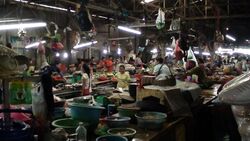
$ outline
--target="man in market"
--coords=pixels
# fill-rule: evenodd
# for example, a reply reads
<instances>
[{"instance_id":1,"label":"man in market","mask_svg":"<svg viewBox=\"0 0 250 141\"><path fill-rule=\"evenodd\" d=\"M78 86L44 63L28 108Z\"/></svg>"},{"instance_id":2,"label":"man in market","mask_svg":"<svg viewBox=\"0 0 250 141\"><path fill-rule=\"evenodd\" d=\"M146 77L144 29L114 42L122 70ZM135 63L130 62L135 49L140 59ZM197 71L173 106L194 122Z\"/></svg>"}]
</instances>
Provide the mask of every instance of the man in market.
<instances>
[{"instance_id":1,"label":"man in market","mask_svg":"<svg viewBox=\"0 0 250 141\"><path fill-rule=\"evenodd\" d=\"M165 80L166 78L167 77L171 75L170 69L167 65L162 62L164 62L163 58L157 58L156 61L157 61L155 66L154 67L153 74L157 76L156 77L155 79L158 80Z\"/></svg>"}]
</instances>

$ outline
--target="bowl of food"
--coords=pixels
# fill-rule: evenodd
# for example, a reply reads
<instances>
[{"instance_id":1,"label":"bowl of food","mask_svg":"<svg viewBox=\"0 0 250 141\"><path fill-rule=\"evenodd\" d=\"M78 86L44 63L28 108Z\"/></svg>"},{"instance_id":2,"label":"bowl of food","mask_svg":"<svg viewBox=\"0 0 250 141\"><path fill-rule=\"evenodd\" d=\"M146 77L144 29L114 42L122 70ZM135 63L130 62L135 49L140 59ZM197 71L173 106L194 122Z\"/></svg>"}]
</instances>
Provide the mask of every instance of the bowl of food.
<instances>
[{"instance_id":1,"label":"bowl of food","mask_svg":"<svg viewBox=\"0 0 250 141\"><path fill-rule=\"evenodd\" d=\"M106 118L106 122L108 126L108 127L112 128L127 127L129 125L129 121L132 119L129 117L114 117L110 116L112 117L108 117Z\"/></svg>"},{"instance_id":2,"label":"bowl of food","mask_svg":"<svg viewBox=\"0 0 250 141\"><path fill-rule=\"evenodd\" d=\"M101 136L97 138L96 137L96 141L128 141L128 139L124 137L120 136L112 135L104 135L106 136Z\"/></svg>"},{"instance_id":3,"label":"bowl of food","mask_svg":"<svg viewBox=\"0 0 250 141\"><path fill-rule=\"evenodd\" d=\"M157 112L140 112L136 114L135 115L136 119L137 117L137 124L139 128L155 130L160 129L162 128L166 120L167 115L165 113Z\"/></svg>"},{"instance_id":4,"label":"bowl of food","mask_svg":"<svg viewBox=\"0 0 250 141\"><path fill-rule=\"evenodd\" d=\"M107 131L107 133L111 135L114 135L126 137L127 139L131 139L135 136L136 132L136 130L131 128L112 128Z\"/></svg>"}]
</instances>

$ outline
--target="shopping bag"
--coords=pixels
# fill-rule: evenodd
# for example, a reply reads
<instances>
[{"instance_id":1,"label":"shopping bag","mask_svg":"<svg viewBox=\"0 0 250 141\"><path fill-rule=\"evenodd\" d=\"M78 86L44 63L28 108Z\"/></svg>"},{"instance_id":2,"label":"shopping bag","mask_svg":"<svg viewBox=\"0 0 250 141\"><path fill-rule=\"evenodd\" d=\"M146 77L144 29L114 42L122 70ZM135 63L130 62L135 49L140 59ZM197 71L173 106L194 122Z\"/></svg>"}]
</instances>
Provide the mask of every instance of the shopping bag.
<instances>
[{"instance_id":1,"label":"shopping bag","mask_svg":"<svg viewBox=\"0 0 250 141\"><path fill-rule=\"evenodd\" d=\"M165 14L162 10L162 9L159 8L158 13L158 15L156 21L156 25L157 29L162 29L165 25Z\"/></svg>"},{"instance_id":2,"label":"shopping bag","mask_svg":"<svg viewBox=\"0 0 250 141\"><path fill-rule=\"evenodd\" d=\"M46 102L44 96L44 91L43 87L41 83L39 83L34 87L32 89L32 111L34 116L39 119L42 120L42 119L45 120L47 116L47 111Z\"/></svg>"}]
</instances>

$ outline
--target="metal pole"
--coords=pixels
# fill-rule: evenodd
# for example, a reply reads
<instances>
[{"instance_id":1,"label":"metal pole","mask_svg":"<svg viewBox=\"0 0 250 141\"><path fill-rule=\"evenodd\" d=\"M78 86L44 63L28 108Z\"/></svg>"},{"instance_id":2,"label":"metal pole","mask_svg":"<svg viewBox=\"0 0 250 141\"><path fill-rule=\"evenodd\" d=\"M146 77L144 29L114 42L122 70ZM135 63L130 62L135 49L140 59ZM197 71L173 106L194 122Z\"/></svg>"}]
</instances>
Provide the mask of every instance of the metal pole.
<instances>
[{"instance_id":1,"label":"metal pole","mask_svg":"<svg viewBox=\"0 0 250 141\"><path fill-rule=\"evenodd\" d=\"M207 15L208 11L207 13L208 7L208 0L205 0L205 17L207 17Z\"/></svg>"},{"instance_id":2,"label":"metal pole","mask_svg":"<svg viewBox=\"0 0 250 141\"><path fill-rule=\"evenodd\" d=\"M70 33L71 32L67 29L67 25L66 27L66 45L67 47L66 48L68 56L67 66L69 66L71 63L72 58L71 49ZM70 21L70 20L69 16L71 15L67 14L66 22L68 26ZM70 12L68 8L68 14Z\"/></svg>"},{"instance_id":3,"label":"metal pole","mask_svg":"<svg viewBox=\"0 0 250 141\"><path fill-rule=\"evenodd\" d=\"M186 12L187 6L187 0L184 0L184 7L183 8L184 12L183 10L184 14L184 18L186 18L187 14L187 10Z\"/></svg>"},{"instance_id":4,"label":"metal pole","mask_svg":"<svg viewBox=\"0 0 250 141\"><path fill-rule=\"evenodd\" d=\"M4 78L2 83L3 85L3 109L10 109L9 96L9 81L5 79ZM9 112L5 112L3 113L4 115L4 120L5 126L4 126L6 130L9 130L11 125L11 121L10 114Z\"/></svg>"}]
</instances>

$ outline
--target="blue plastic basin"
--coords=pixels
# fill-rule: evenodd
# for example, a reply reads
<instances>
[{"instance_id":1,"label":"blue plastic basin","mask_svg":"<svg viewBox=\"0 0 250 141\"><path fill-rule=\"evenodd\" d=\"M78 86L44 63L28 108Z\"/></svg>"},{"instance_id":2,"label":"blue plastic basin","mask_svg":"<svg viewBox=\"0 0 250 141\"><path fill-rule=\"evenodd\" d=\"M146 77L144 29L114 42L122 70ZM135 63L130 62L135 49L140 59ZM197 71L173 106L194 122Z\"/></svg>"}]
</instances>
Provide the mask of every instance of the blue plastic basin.
<instances>
[{"instance_id":1,"label":"blue plastic basin","mask_svg":"<svg viewBox=\"0 0 250 141\"><path fill-rule=\"evenodd\" d=\"M98 106L90 106L86 104L74 103L69 103L70 110L71 116L73 119L85 122L88 122L91 127L96 127L98 125L100 116L102 110L106 108Z\"/></svg>"}]
</instances>

